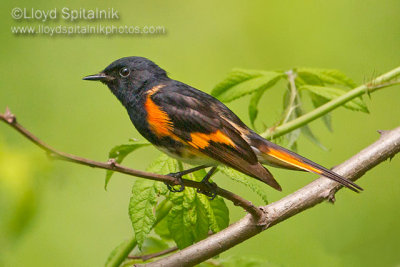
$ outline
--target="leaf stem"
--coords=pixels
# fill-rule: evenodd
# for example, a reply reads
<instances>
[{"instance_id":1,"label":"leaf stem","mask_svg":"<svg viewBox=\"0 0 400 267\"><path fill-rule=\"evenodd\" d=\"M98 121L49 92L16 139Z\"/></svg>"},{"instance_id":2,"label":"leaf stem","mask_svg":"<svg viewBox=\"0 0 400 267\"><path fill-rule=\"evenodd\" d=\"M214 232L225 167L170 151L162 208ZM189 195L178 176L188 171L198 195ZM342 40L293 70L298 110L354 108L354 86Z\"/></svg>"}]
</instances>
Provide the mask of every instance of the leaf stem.
<instances>
[{"instance_id":1,"label":"leaf stem","mask_svg":"<svg viewBox=\"0 0 400 267\"><path fill-rule=\"evenodd\" d=\"M324 115L347 102L366 93L371 93L381 88L390 86L399 83L399 81L393 82L393 83L389 81L400 75L400 67L398 67L378 77L367 83L355 88L343 95L337 98L332 100L321 106L313 110L308 113L293 120L271 129L271 128L260 134L263 138L269 139L276 138L307 124L308 123Z\"/></svg>"},{"instance_id":2,"label":"leaf stem","mask_svg":"<svg viewBox=\"0 0 400 267\"><path fill-rule=\"evenodd\" d=\"M125 260L128 256L131 251L136 247L137 243L135 236L134 236L130 239L129 239L122 249L119 249L109 262L106 265L106 267L119 267Z\"/></svg>"},{"instance_id":3,"label":"leaf stem","mask_svg":"<svg viewBox=\"0 0 400 267\"><path fill-rule=\"evenodd\" d=\"M287 123L290 118L296 107L295 104L297 93L297 89L295 83L296 73L292 70L290 70L285 73L287 75L289 83L290 93L290 98L289 103L286 109L283 120L283 124Z\"/></svg>"}]
</instances>

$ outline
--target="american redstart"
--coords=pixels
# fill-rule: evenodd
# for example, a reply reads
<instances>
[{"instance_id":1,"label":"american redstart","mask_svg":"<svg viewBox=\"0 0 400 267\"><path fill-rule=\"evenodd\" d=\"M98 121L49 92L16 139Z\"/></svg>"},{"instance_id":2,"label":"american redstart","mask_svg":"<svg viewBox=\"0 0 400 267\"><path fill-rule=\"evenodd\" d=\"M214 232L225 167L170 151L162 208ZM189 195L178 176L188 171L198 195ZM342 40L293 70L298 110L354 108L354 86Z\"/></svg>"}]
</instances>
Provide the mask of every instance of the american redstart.
<instances>
[{"instance_id":1,"label":"american redstart","mask_svg":"<svg viewBox=\"0 0 400 267\"><path fill-rule=\"evenodd\" d=\"M356 192L363 190L360 186L330 170L319 165L308 159L263 138L247 126L227 107L215 98L184 83L169 78L167 72L151 61L142 57L125 57L115 61L98 74L83 77L84 80L100 81L108 86L111 91L125 107L132 122L140 134L160 150L177 159L198 167L170 175L178 179L181 185L180 189L174 191L182 191L184 187L181 180L183 175L203 168L212 167L202 181L210 188L208 195L215 196L212 185L208 180L216 170L216 166L223 164L261 181L280 191L281 187L263 164L287 169L307 171L318 174L333 180Z\"/></svg>"}]
</instances>

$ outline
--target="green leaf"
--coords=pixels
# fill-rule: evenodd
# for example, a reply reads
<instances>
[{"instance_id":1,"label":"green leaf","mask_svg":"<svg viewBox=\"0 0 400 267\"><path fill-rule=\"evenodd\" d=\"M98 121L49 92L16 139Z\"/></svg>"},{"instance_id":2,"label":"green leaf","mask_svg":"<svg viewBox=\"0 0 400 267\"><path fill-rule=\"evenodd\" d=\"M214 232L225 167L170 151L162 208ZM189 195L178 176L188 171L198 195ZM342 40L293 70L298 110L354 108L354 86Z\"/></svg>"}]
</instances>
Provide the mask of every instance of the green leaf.
<instances>
[{"instance_id":1,"label":"green leaf","mask_svg":"<svg viewBox=\"0 0 400 267\"><path fill-rule=\"evenodd\" d=\"M300 132L304 135L312 142L324 150L328 150L319 140L313 133L311 129L308 125L304 125L304 126L300 128L300 131ZM297 106L294 113L296 118L302 116L304 113L302 108L301 107L299 99L297 99L296 104ZM294 130L294 131L298 131L299 129ZM296 141L298 137L297 136L295 142L296 142ZM297 146L297 144L295 143L294 144Z\"/></svg>"},{"instance_id":2,"label":"green leaf","mask_svg":"<svg viewBox=\"0 0 400 267\"><path fill-rule=\"evenodd\" d=\"M353 88L357 86L354 81L353 81L343 73L341 71L333 69L322 69L302 68L298 68L297 71L298 75L306 81L310 81L310 78L314 80L308 84L314 85L331 84L343 85L349 87L349 88ZM322 83L316 83L315 79L319 80ZM310 77L315 76L312 78Z\"/></svg>"},{"instance_id":3,"label":"green leaf","mask_svg":"<svg viewBox=\"0 0 400 267\"><path fill-rule=\"evenodd\" d=\"M165 195L168 191L165 185L160 182L143 179L137 179L133 186L131 199L129 207L129 212L136 238L140 249L144 241L156 223L157 223L161 220L160 216L165 217L171 209L172 203L167 200L163 201L157 208L157 215L154 214L154 207L157 201L157 195ZM178 171L178 162L164 154L161 154L156 160L152 162L146 170L150 172L165 174Z\"/></svg>"},{"instance_id":4,"label":"green leaf","mask_svg":"<svg viewBox=\"0 0 400 267\"><path fill-rule=\"evenodd\" d=\"M214 200L210 201L211 206L213 214L213 218L215 218L214 227L210 229L214 232L217 232L222 230L229 226L229 210L223 198L218 196Z\"/></svg>"},{"instance_id":5,"label":"green leaf","mask_svg":"<svg viewBox=\"0 0 400 267\"><path fill-rule=\"evenodd\" d=\"M208 219L208 228L215 233L225 228L229 225L229 210L226 205L224 199L218 196L214 200L210 200L208 197L203 194L196 194L198 199L203 206L206 212L206 215ZM190 178L197 181L201 181L204 176L206 175L206 171L203 169L192 174Z\"/></svg>"},{"instance_id":6,"label":"green leaf","mask_svg":"<svg viewBox=\"0 0 400 267\"><path fill-rule=\"evenodd\" d=\"M227 176L233 180L242 184L243 184L258 195L264 202L266 204L268 204L267 196L262 188L257 184L252 183L249 179L249 177L235 170L225 166L219 166L218 169Z\"/></svg>"},{"instance_id":7,"label":"green leaf","mask_svg":"<svg viewBox=\"0 0 400 267\"><path fill-rule=\"evenodd\" d=\"M155 237L148 237L144 242L143 244L142 251L141 251L143 255L148 254L155 253L166 249L169 247L166 241Z\"/></svg>"},{"instance_id":8,"label":"green leaf","mask_svg":"<svg viewBox=\"0 0 400 267\"><path fill-rule=\"evenodd\" d=\"M157 159L150 164L146 170L149 172L161 174L167 175L165 174L174 173L180 171L178 161L170 157L165 154L161 154ZM155 182L155 186L157 194L164 195L168 193L169 192L165 184L161 182Z\"/></svg>"},{"instance_id":9,"label":"green leaf","mask_svg":"<svg viewBox=\"0 0 400 267\"><path fill-rule=\"evenodd\" d=\"M135 142L137 143L129 144L124 144L113 147L109 153L109 159L115 159L118 164L119 164L123 161L126 156L136 150L136 149L150 145L150 143L146 142ZM107 170L106 174L105 183L105 189L107 189L107 186L114 172L115 171Z\"/></svg>"},{"instance_id":10,"label":"green leaf","mask_svg":"<svg viewBox=\"0 0 400 267\"><path fill-rule=\"evenodd\" d=\"M322 97L319 97L321 96L315 94L311 94L311 99L314 107L317 108L322 105L328 102L329 101ZM333 131L331 120L331 115L332 114L328 113L321 117L325 125L330 132L334 132Z\"/></svg>"},{"instance_id":11,"label":"green leaf","mask_svg":"<svg viewBox=\"0 0 400 267\"><path fill-rule=\"evenodd\" d=\"M226 78L215 86L211 92L211 93L214 97L218 97L219 95L235 85L243 82L250 79L261 76L263 73L262 71L252 70L235 69L230 72Z\"/></svg>"},{"instance_id":12,"label":"green leaf","mask_svg":"<svg viewBox=\"0 0 400 267\"><path fill-rule=\"evenodd\" d=\"M113 249L108 258L105 264L105 267L119 267L129 254L136 246L137 245L135 237L130 238L132 239L126 240L124 241L115 248Z\"/></svg>"},{"instance_id":13,"label":"green leaf","mask_svg":"<svg viewBox=\"0 0 400 267\"><path fill-rule=\"evenodd\" d=\"M258 105L263 95L266 91L266 90L272 86L272 83L269 87L265 86L253 93L251 97L248 110L249 114L250 121L254 129L255 125L255 121L258 115Z\"/></svg>"},{"instance_id":14,"label":"green leaf","mask_svg":"<svg viewBox=\"0 0 400 267\"><path fill-rule=\"evenodd\" d=\"M324 98L328 100L331 100L336 98L346 93L346 91L342 89L330 87L317 86L313 86L307 85L299 88L299 90L306 90L312 93ZM344 104L343 106L349 109L368 113L368 110L362 99L358 98L354 98L354 99Z\"/></svg>"},{"instance_id":15,"label":"green leaf","mask_svg":"<svg viewBox=\"0 0 400 267\"><path fill-rule=\"evenodd\" d=\"M168 227L168 223L167 219L163 219L155 226L154 230L157 235L166 240L168 240L172 239L172 237L169 231Z\"/></svg>"},{"instance_id":16,"label":"green leaf","mask_svg":"<svg viewBox=\"0 0 400 267\"><path fill-rule=\"evenodd\" d=\"M143 179L139 179L135 181L132 190L132 195L130 200L129 209L129 213L135 235L140 250L145 239L151 230L156 220L155 213L154 215L153 209L157 201L157 195L154 184L155 182L149 180Z\"/></svg>"},{"instance_id":17,"label":"green leaf","mask_svg":"<svg viewBox=\"0 0 400 267\"><path fill-rule=\"evenodd\" d=\"M161 174L167 174L177 172L179 171L178 161L170 157L163 153L155 160L150 164L146 170L150 172Z\"/></svg>"},{"instance_id":18,"label":"green leaf","mask_svg":"<svg viewBox=\"0 0 400 267\"><path fill-rule=\"evenodd\" d=\"M170 194L174 197L170 200L173 201L174 205L169 214L167 218L168 220L168 228L171 235L177 245L180 249L184 248L193 244L194 240L192 233L191 225L188 221L186 217L187 217L187 212L185 207L184 209L184 202L187 202L185 195L190 189L186 188L184 192L180 193Z\"/></svg>"},{"instance_id":19,"label":"green leaf","mask_svg":"<svg viewBox=\"0 0 400 267\"><path fill-rule=\"evenodd\" d=\"M193 229L194 241L197 242L208 237L209 226L209 222L207 212L199 198L203 197L194 190L196 196L194 205L192 205L191 209L189 209L190 214L189 215L190 218L196 218L195 220L191 221L193 224Z\"/></svg>"},{"instance_id":20,"label":"green leaf","mask_svg":"<svg viewBox=\"0 0 400 267\"><path fill-rule=\"evenodd\" d=\"M161 203L157 205L156 210L156 220L154 223L153 227L155 231L156 235L157 234L164 239L172 239L168 229L168 226L166 217L172 208L173 207L173 203L169 200L168 199L164 199Z\"/></svg>"},{"instance_id":21,"label":"green leaf","mask_svg":"<svg viewBox=\"0 0 400 267\"><path fill-rule=\"evenodd\" d=\"M318 146L322 149L326 151L328 150L319 140L314 134L311 130L309 126L308 125L304 125L306 126L301 127L301 133L305 135L309 140Z\"/></svg>"},{"instance_id":22,"label":"green leaf","mask_svg":"<svg viewBox=\"0 0 400 267\"><path fill-rule=\"evenodd\" d=\"M206 212L208 219L209 229L215 233L221 231L229 225L229 210L226 205L224 199L218 196L214 200L210 200L206 195L201 194L196 195L203 206Z\"/></svg>"},{"instance_id":23,"label":"green leaf","mask_svg":"<svg viewBox=\"0 0 400 267\"><path fill-rule=\"evenodd\" d=\"M287 143L285 146L289 149L296 151L297 151L297 141L300 136L301 132L301 130L300 129L296 129L292 131L285 135Z\"/></svg>"},{"instance_id":24,"label":"green leaf","mask_svg":"<svg viewBox=\"0 0 400 267\"><path fill-rule=\"evenodd\" d=\"M170 199L174 204L170 212L167 217L169 231L173 239L179 248L182 249L192 244L205 238L208 234L209 224L207 212L199 198L200 197L193 188L186 188L183 192L171 194L169 195Z\"/></svg>"},{"instance_id":25,"label":"green leaf","mask_svg":"<svg viewBox=\"0 0 400 267\"><path fill-rule=\"evenodd\" d=\"M236 71L227 82L223 82L223 83L214 88L211 94L223 102L230 102L241 97L245 95L250 94L258 90L270 88L282 77L283 73L273 72L257 72L256 74L252 73L246 73L246 71L242 71L240 72Z\"/></svg>"}]
</instances>

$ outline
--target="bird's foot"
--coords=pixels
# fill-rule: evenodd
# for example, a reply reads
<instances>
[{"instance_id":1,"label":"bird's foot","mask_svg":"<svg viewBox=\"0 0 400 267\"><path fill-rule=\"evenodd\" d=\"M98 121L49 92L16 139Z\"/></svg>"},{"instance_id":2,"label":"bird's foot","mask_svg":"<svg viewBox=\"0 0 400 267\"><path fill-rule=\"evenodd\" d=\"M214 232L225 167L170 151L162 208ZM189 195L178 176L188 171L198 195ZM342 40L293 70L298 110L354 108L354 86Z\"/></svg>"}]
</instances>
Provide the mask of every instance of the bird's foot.
<instances>
[{"instance_id":1,"label":"bird's foot","mask_svg":"<svg viewBox=\"0 0 400 267\"><path fill-rule=\"evenodd\" d=\"M166 185L169 191L174 192L182 192L185 188L184 183L183 185L182 174L179 172L175 173L171 173L166 175L175 178L180 186L179 189L175 189L174 187L169 184L165 182Z\"/></svg>"},{"instance_id":2,"label":"bird's foot","mask_svg":"<svg viewBox=\"0 0 400 267\"><path fill-rule=\"evenodd\" d=\"M207 190L197 189L197 192L205 195L209 197L211 201L212 200L215 199L216 195L217 196L216 188L217 190L217 184L213 182L209 182L208 180L204 180L200 182L204 185L205 185L206 189Z\"/></svg>"}]
</instances>

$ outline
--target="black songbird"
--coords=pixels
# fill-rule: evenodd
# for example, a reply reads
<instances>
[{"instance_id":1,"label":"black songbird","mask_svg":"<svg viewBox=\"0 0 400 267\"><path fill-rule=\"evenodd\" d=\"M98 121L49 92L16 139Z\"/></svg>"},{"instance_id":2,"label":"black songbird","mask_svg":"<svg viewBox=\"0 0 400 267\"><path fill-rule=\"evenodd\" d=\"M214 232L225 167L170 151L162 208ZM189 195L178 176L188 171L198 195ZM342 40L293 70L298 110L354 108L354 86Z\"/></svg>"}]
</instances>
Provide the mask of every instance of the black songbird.
<instances>
[{"instance_id":1,"label":"black songbird","mask_svg":"<svg viewBox=\"0 0 400 267\"><path fill-rule=\"evenodd\" d=\"M88 76L83 78L85 80L100 81L106 85L125 107L131 120L139 133L160 150L177 159L198 167L170 175L178 179L181 185L180 192L184 189L181 178L185 174L207 167L212 167L202 181L210 188L208 195L215 196L211 184L207 181L215 171L217 165L223 164L261 181L280 191L281 187L263 164L294 170L309 171L329 178L356 192L363 189L360 186L328 169L321 166L306 158L273 143L263 138L247 126L227 107L215 98L184 83L169 78L165 70L146 58L140 57L126 57L115 61L98 74Z\"/></svg>"}]
</instances>

